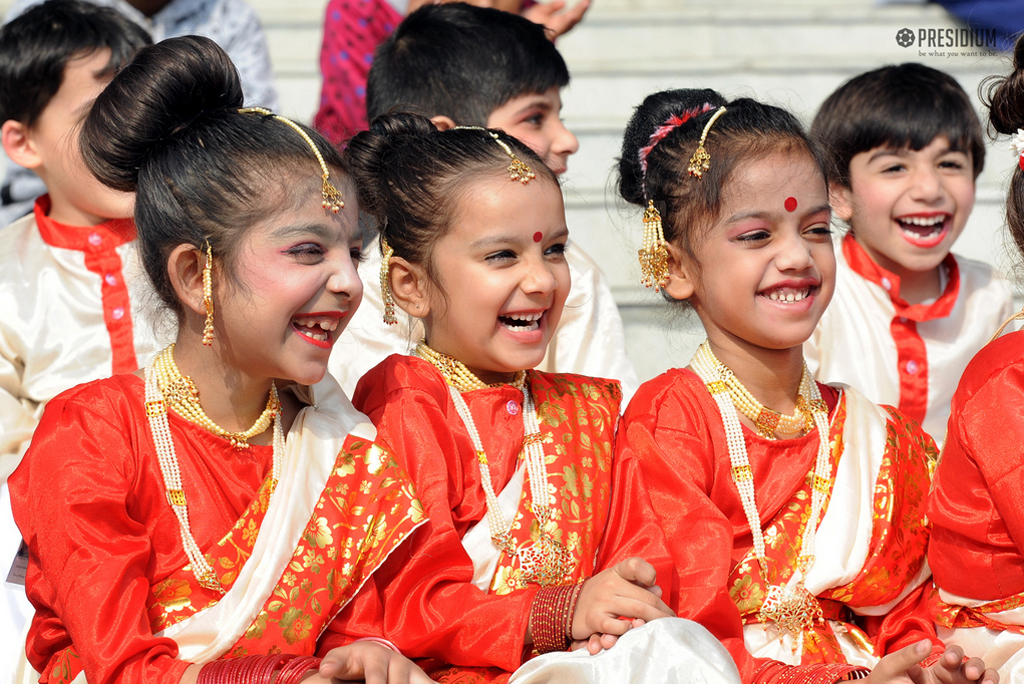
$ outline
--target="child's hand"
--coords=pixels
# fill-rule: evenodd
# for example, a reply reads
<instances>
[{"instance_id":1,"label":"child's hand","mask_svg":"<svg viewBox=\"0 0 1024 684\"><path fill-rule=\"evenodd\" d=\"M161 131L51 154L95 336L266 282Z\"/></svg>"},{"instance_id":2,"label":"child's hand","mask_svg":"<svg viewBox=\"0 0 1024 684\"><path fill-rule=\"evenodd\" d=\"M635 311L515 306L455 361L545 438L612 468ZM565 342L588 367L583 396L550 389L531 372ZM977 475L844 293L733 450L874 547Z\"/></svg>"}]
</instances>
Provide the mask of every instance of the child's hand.
<instances>
[{"instance_id":1,"label":"child's hand","mask_svg":"<svg viewBox=\"0 0 1024 684\"><path fill-rule=\"evenodd\" d=\"M565 0L554 0L550 2L540 2L521 13L523 17L535 23L543 25L549 32L549 36L552 40L572 29L582 19L590 4L590 0L581 0L573 7L563 12L558 12L566 6Z\"/></svg>"},{"instance_id":2,"label":"child's hand","mask_svg":"<svg viewBox=\"0 0 1024 684\"><path fill-rule=\"evenodd\" d=\"M663 617L675 617L673 613L661 599L661 589L655 584L656 576L654 567L640 558L630 558L591 578L583 585L572 621L572 639L577 640L588 640L588 648L592 654L596 652L592 635L600 635L597 644L607 637L617 637L629 630L638 619L646 622Z\"/></svg>"},{"instance_id":3,"label":"child's hand","mask_svg":"<svg viewBox=\"0 0 1024 684\"><path fill-rule=\"evenodd\" d=\"M360 641L346 646L330 650L322 660L319 670L320 678L331 680L365 680L366 684L429 684L433 681L414 663L400 654L378 643L371 641Z\"/></svg>"},{"instance_id":4,"label":"child's hand","mask_svg":"<svg viewBox=\"0 0 1024 684\"><path fill-rule=\"evenodd\" d=\"M999 674L991 669L986 669L982 660L978 658L972 658L963 663L963 650L958 646L949 646L936 663L926 668L922 668L919 663L931 653L930 641L924 640L883 657L864 682L891 682L895 684L998 684Z\"/></svg>"}]
</instances>

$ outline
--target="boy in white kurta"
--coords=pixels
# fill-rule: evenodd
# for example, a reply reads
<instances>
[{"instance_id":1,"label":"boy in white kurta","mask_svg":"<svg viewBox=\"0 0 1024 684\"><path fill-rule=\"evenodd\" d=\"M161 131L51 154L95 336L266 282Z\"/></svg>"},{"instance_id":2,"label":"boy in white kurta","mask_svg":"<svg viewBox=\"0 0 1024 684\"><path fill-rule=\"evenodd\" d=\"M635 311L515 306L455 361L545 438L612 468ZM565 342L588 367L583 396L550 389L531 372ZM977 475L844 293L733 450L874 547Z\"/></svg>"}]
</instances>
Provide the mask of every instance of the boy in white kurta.
<instances>
[{"instance_id":1,"label":"boy in white kurta","mask_svg":"<svg viewBox=\"0 0 1024 684\"><path fill-rule=\"evenodd\" d=\"M830 199L836 216L849 224L850 230L837 244L837 283L834 298L805 347L806 361L819 382L851 384L876 403L894 405L919 422L941 447L950 410L950 400L968 363L1012 312L1011 286L988 265L954 256L950 250L965 226L975 201L975 180L983 168L985 151L979 121L966 93L952 77L930 67L909 63L866 72L844 84L825 101L816 117L811 131L827 158L830 174Z\"/></svg>"},{"instance_id":2,"label":"boy in white kurta","mask_svg":"<svg viewBox=\"0 0 1024 684\"><path fill-rule=\"evenodd\" d=\"M4 150L11 160L36 172L46 183L49 194L38 198L33 213L0 230L0 581L6 580L22 538L12 519L6 481L23 456L46 401L70 387L119 372L133 372L157 349L152 324L136 316L140 294L133 244L135 228L131 216L132 196L105 188L85 170L78 147L78 124L95 98L110 79L115 68L149 40L144 31L112 10L84 3L60 0L35 7L0 29L0 118ZM5 582L0 598L0 682L7 681L23 640L20 634L32 612L22 586Z\"/></svg>"}]
</instances>

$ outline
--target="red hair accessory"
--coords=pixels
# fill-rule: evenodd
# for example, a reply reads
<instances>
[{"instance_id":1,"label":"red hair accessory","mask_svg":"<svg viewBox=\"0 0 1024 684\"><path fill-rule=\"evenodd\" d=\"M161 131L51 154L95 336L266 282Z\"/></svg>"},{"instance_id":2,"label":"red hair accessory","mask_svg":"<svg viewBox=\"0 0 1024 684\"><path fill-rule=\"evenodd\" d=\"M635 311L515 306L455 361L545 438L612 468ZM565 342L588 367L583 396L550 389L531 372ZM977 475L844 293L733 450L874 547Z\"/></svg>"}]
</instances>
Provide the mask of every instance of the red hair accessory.
<instances>
[{"instance_id":1,"label":"red hair accessory","mask_svg":"<svg viewBox=\"0 0 1024 684\"><path fill-rule=\"evenodd\" d=\"M1011 138L1010 149L1015 151L1018 156L1018 164L1022 171L1024 171L1024 129L1018 129L1016 134Z\"/></svg>"},{"instance_id":2,"label":"red hair accessory","mask_svg":"<svg viewBox=\"0 0 1024 684\"><path fill-rule=\"evenodd\" d=\"M697 116L709 111L714 107L710 103L706 103L700 107L689 109L684 111L680 114L674 114L669 117L664 124L658 127L650 137L647 145L639 150L639 161L642 173L646 176L647 166L647 157L654 147L676 128Z\"/></svg>"}]
</instances>

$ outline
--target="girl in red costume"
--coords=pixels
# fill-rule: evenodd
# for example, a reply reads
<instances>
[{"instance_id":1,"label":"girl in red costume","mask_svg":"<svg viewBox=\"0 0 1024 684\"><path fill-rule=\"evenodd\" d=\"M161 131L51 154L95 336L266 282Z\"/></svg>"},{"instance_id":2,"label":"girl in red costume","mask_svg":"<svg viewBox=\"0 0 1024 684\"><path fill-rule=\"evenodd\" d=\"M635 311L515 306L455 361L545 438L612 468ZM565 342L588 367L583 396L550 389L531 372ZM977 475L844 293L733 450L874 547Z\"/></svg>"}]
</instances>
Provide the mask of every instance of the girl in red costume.
<instances>
[{"instance_id":1,"label":"girl in red costume","mask_svg":"<svg viewBox=\"0 0 1024 684\"><path fill-rule=\"evenodd\" d=\"M724 641L746 682L911 681L967 682L994 676L979 660L962 664L959 650L921 640L935 635L918 605L927 570L923 557L928 534L924 509L935 452L931 439L896 410L875 406L852 389L819 385L808 376L801 349L832 296L835 274L827 190L822 162L792 114L745 98L728 103L712 90L678 90L652 94L639 106L626 130L620 167L620 195L644 209L645 237L640 259L645 282L673 301L687 302L700 318L708 336L686 368L673 369L643 385L628 407L617 437L616 455L637 459L676 563L676 591L668 602L681 616L698 620ZM932 654L932 666L920 666Z\"/></svg>"},{"instance_id":2,"label":"girl in red costume","mask_svg":"<svg viewBox=\"0 0 1024 684\"><path fill-rule=\"evenodd\" d=\"M361 298L355 267L361 243L355 192L336 149L315 133L268 112L243 110L239 74L221 49L204 37L175 38L139 51L98 98L82 130L83 153L94 173L108 186L134 193L140 252L155 293L177 320L176 342L151 360L143 371L79 385L49 402L24 461L10 479L14 515L30 550L26 593L36 609L18 681L112 683L291 684L319 668L319 677L350 676L380 683L429 682L420 670L386 646L369 640L331 651L318 648L318 637L372 572L422 521L422 510L394 460L373 442L376 433L325 372L331 347Z\"/></svg>"},{"instance_id":3,"label":"girl in red costume","mask_svg":"<svg viewBox=\"0 0 1024 684\"><path fill-rule=\"evenodd\" d=\"M954 396L943 454L937 468L928 514L933 526L928 555L936 587L932 608L939 635L949 643L959 644L967 654L983 657L987 663L998 669L1004 681L1016 682L1024 678L1024 522L1021 503L1024 481L1021 469L1022 437L1021 406L1024 401L1024 333L1016 332L995 340L979 352L969 364ZM991 126L999 133L1013 136L1011 147L1021 156L1024 151L1024 38L1015 45L1013 74L994 82L989 90ZM1007 201L1007 223L1017 248L1024 254L1024 157L1018 157Z\"/></svg>"},{"instance_id":4,"label":"girl in red costume","mask_svg":"<svg viewBox=\"0 0 1024 684\"><path fill-rule=\"evenodd\" d=\"M630 459L614 461L611 450L621 397L617 381L535 372L559 319L570 285L564 253L568 236L560 188L554 174L526 146L498 131L471 126L439 131L425 118L412 115L385 115L349 143L348 158L360 187L360 203L380 227L385 317L394 321L395 307L422 320L427 334L411 356L392 355L362 378L353 400L377 425L379 438L410 472L430 522L375 576L383 608L383 635L410 656L425 658L424 669L440 682L503 681L533 653L552 653L532 661L513 681L563 681L572 675L593 681L623 681L626 671L584 651L566 655L569 642L603 634L607 645L635 625L671 614L655 581L671 577L666 549ZM679 680L698 670L713 682L737 681L730 658L707 632L692 624L696 647L677 649L670 659L645 662L647 681Z\"/></svg>"}]
</instances>

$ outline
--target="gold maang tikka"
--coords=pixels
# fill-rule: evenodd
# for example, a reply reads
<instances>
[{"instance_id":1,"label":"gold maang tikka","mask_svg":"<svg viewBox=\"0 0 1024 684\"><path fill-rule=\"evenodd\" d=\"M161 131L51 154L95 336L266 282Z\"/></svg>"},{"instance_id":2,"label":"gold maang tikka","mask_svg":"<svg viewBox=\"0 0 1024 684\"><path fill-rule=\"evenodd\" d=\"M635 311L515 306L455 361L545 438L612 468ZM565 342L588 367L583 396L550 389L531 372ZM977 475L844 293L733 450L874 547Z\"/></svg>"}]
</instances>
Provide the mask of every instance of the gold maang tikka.
<instances>
[{"instance_id":1,"label":"gold maang tikka","mask_svg":"<svg viewBox=\"0 0 1024 684\"><path fill-rule=\"evenodd\" d=\"M213 341L214 331L213 320L214 308L212 296L212 248L208 240L206 243L206 257L202 275L204 297L203 302L206 313L206 317L203 334L202 343L205 346L211 346Z\"/></svg>"},{"instance_id":2,"label":"gold maang tikka","mask_svg":"<svg viewBox=\"0 0 1024 684\"><path fill-rule=\"evenodd\" d=\"M694 176L701 179L704 172L708 170L710 166L710 156L705 147L705 142L708 134L712 126L719 117L726 112L726 107L722 106L714 113L705 126L700 137L697 148L689 161L687 171L690 176Z\"/></svg>"},{"instance_id":3,"label":"gold maang tikka","mask_svg":"<svg viewBox=\"0 0 1024 684\"><path fill-rule=\"evenodd\" d=\"M488 134L503 150L508 155L511 160L507 168L509 175L511 181L518 181L525 185L536 177L535 173L532 168L520 159L509 145L495 132L486 128L478 126L457 126L450 130L473 130L482 131Z\"/></svg>"},{"instance_id":4,"label":"gold maang tikka","mask_svg":"<svg viewBox=\"0 0 1024 684\"><path fill-rule=\"evenodd\" d=\"M268 109L261 107L250 107L237 110L241 113L256 113L271 117L283 123L293 129L302 137L312 150L322 170L322 207L336 214L345 206L341 192L330 182L330 171L319 149L310 137L299 125L287 118L274 114Z\"/></svg>"},{"instance_id":5,"label":"gold maang tikka","mask_svg":"<svg viewBox=\"0 0 1024 684\"><path fill-rule=\"evenodd\" d=\"M649 200L643 217L644 231L642 247L638 252L642 277L640 283L649 288L653 287L656 292L667 285L669 277L668 268L667 242L664 236L660 213L654 205L653 200Z\"/></svg>"},{"instance_id":6,"label":"gold maang tikka","mask_svg":"<svg viewBox=\"0 0 1024 684\"><path fill-rule=\"evenodd\" d=\"M393 255L393 250L382 234L381 241L382 259L379 277L383 303L384 307L383 318L384 323L388 325L394 325L398 322L395 311L395 306L389 283L389 268L390 260Z\"/></svg>"}]
</instances>

